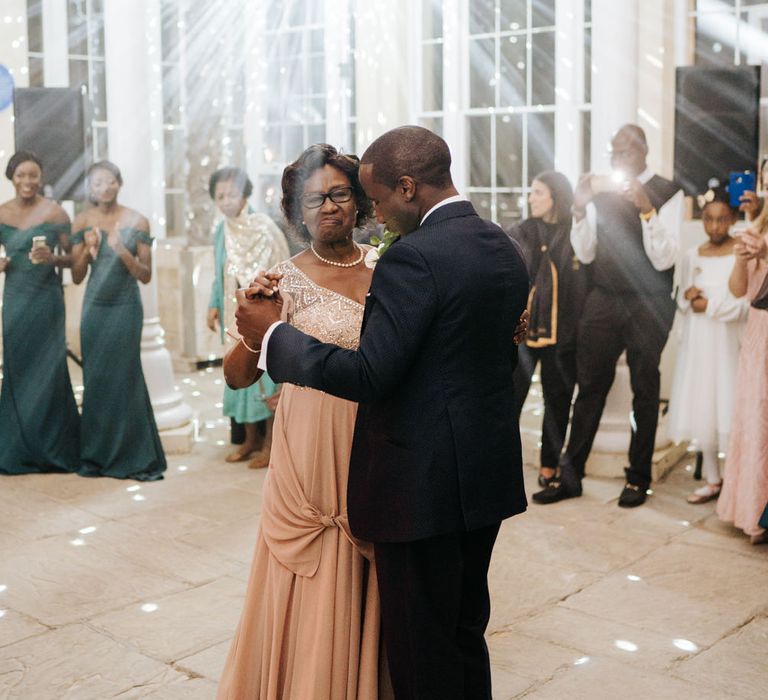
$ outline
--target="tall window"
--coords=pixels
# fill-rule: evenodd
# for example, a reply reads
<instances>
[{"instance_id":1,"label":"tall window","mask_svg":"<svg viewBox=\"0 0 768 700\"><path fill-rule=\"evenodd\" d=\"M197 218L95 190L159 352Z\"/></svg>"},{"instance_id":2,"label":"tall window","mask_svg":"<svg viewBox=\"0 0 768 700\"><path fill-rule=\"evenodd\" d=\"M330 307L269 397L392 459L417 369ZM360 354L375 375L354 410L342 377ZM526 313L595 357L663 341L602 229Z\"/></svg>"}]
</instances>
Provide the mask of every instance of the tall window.
<instances>
[{"instance_id":1,"label":"tall window","mask_svg":"<svg viewBox=\"0 0 768 700\"><path fill-rule=\"evenodd\" d=\"M762 0L690 0L691 9L689 14L695 35L694 62L698 65L711 66L715 67L748 64L768 63L768 49L766 49L766 36L768 32L768 2Z\"/></svg>"},{"instance_id":2,"label":"tall window","mask_svg":"<svg viewBox=\"0 0 768 700\"><path fill-rule=\"evenodd\" d=\"M258 190L267 210L276 210L279 197L281 173L286 164L290 162L309 144L325 141L326 128L325 33L323 0L312 0L302 3L273 0L266 11L263 44L266 57L262 65L263 77L260 88L259 102L266 104L266 110L261 110L262 138Z\"/></svg>"},{"instance_id":3,"label":"tall window","mask_svg":"<svg viewBox=\"0 0 768 700\"><path fill-rule=\"evenodd\" d=\"M166 231L167 237L187 235L191 220L187 215L187 179L189 172L189 164L187 158L187 124L185 116L186 95L184 79L186 54L184 42L185 16L178 0L162 0L162 64L164 155L165 159L164 176Z\"/></svg>"},{"instance_id":4,"label":"tall window","mask_svg":"<svg viewBox=\"0 0 768 700\"><path fill-rule=\"evenodd\" d=\"M108 158L107 111L104 48L104 29L103 0L67 0L69 83L70 87L85 86L90 96L92 111L93 159L98 160Z\"/></svg>"},{"instance_id":5,"label":"tall window","mask_svg":"<svg viewBox=\"0 0 768 700\"><path fill-rule=\"evenodd\" d=\"M444 79L444 44L443 5L442 0L423 0L422 5L421 30L421 69L419 94L422 95L422 100L419 121L421 125L443 136L444 100L443 87Z\"/></svg>"},{"instance_id":6,"label":"tall window","mask_svg":"<svg viewBox=\"0 0 768 700\"><path fill-rule=\"evenodd\" d=\"M580 110L581 116L581 126L582 172L588 172L591 168L591 113L593 68L592 61L592 27L591 0L584 0L584 48L583 79L584 90L583 95L583 104Z\"/></svg>"},{"instance_id":7,"label":"tall window","mask_svg":"<svg viewBox=\"0 0 768 700\"><path fill-rule=\"evenodd\" d=\"M470 70L468 104L466 115L470 146L469 163L469 195L481 216L495 219L504 227L522 217L525 208L525 195L530 180L537 172L554 168L555 36L555 0L528 0L510 3L499 0L484 0L470 3L468 33Z\"/></svg>"},{"instance_id":8,"label":"tall window","mask_svg":"<svg viewBox=\"0 0 768 700\"><path fill-rule=\"evenodd\" d=\"M555 167L556 73L556 55L555 0L467 0L457 4L461 17L452 18L445 15L446 4L439 0L422 0L420 23L420 123L442 135L451 113L458 109L462 113L466 192L480 215L494 220L506 228L527 215L527 196L532 178L538 173ZM590 1L585 0L585 16L577 18L575 30L584 36L584 93L579 101L584 168L589 168L591 80L591 34ZM458 29L460 50L446 49L448 23ZM448 91L457 97L458 105L448 103ZM466 57L466 65L457 64L457 54Z\"/></svg>"},{"instance_id":9,"label":"tall window","mask_svg":"<svg viewBox=\"0 0 768 700\"><path fill-rule=\"evenodd\" d=\"M690 31L694 38L690 59L696 65L715 67L726 67L736 65L763 65L764 74L768 68L768 3L764 0L688 0ZM761 142L760 147L762 156L768 153L768 137L765 127L768 123L768 80L763 79L760 104Z\"/></svg>"},{"instance_id":10,"label":"tall window","mask_svg":"<svg viewBox=\"0 0 768 700\"><path fill-rule=\"evenodd\" d=\"M29 87L44 87L44 67L42 17L42 0L27 0L27 38Z\"/></svg>"}]
</instances>

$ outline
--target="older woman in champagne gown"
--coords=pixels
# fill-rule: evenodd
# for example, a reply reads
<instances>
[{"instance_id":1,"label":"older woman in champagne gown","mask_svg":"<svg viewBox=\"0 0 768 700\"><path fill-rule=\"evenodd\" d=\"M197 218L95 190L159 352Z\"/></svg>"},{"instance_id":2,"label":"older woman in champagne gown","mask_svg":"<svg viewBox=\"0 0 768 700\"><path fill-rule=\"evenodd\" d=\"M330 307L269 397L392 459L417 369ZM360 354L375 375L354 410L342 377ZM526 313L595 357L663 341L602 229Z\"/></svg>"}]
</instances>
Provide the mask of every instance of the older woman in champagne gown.
<instances>
[{"instance_id":1,"label":"older woman in champagne gown","mask_svg":"<svg viewBox=\"0 0 768 700\"><path fill-rule=\"evenodd\" d=\"M243 612L224 669L217 696L219 700L372 700L389 694L387 673L380 673L378 589L371 547L352 538L346 516L347 477L357 404L312 389L285 384L277 408L270 463L264 486L260 526ZM353 241L351 232L371 214L372 208L359 183L357 159L339 154L327 144L309 147L283 174L283 208L292 227L310 243L309 249L272 269L290 311L288 321L321 340L352 349L357 347L365 297L372 273L363 262L365 250ZM254 351L241 340L225 357L225 375L230 386L243 387L256 380Z\"/></svg>"}]
</instances>

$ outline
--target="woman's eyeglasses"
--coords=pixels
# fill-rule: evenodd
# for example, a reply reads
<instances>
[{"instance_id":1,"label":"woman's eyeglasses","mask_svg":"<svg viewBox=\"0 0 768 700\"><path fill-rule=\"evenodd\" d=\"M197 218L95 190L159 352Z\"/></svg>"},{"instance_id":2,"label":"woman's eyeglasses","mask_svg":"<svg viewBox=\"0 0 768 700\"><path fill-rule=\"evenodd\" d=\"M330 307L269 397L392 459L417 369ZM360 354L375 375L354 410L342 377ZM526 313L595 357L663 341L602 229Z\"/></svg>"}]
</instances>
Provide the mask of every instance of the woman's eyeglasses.
<instances>
[{"instance_id":1,"label":"woman's eyeglasses","mask_svg":"<svg viewBox=\"0 0 768 700\"><path fill-rule=\"evenodd\" d=\"M339 204L347 202L351 200L353 195L353 187L341 187L326 193L311 193L303 195L301 199L302 205L306 208L312 209L321 207L324 203L327 197L334 203Z\"/></svg>"}]
</instances>

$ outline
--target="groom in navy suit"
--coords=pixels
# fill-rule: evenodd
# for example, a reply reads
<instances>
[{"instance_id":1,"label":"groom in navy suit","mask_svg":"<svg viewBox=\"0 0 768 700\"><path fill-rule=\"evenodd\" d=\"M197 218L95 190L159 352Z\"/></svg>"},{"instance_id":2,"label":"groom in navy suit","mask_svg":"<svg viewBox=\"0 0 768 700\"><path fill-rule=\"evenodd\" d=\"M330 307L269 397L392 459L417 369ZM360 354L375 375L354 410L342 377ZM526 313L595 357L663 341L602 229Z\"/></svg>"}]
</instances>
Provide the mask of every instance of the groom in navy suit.
<instances>
[{"instance_id":1,"label":"groom in navy suit","mask_svg":"<svg viewBox=\"0 0 768 700\"><path fill-rule=\"evenodd\" d=\"M262 343L261 362L275 381L310 386L359 403L348 481L348 519L354 536L373 542L381 599L383 636L397 700L417 699L491 698L490 668L484 634L491 610L486 575L501 520L525 510L520 437L513 397L513 374L518 359L513 337L528 296L527 269L518 251L499 226L479 218L471 203L459 196L450 178L450 151L442 138L421 127L407 126L389 131L372 143L361 158L360 181L375 205L378 221L401 236L378 261L365 307L359 350L351 351L320 342L279 321L280 305L266 299L241 305L237 311L238 329L252 348Z\"/></svg>"}]
</instances>

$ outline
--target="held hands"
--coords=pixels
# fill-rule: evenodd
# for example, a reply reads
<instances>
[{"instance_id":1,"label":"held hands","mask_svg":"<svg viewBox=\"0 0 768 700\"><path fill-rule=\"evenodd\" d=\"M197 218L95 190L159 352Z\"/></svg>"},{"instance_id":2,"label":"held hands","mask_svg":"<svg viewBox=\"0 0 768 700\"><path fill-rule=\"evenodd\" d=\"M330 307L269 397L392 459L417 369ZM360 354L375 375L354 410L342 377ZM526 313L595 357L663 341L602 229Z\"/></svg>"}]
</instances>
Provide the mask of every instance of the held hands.
<instances>
[{"instance_id":1,"label":"held hands","mask_svg":"<svg viewBox=\"0 0 768 700\"><path fill-rule=\"evenodd\" d=\"M706 311L708 300L703 294L702 290L694 286L690 286L684 293L684 299L690 301L692 310L696 313L702 313Z\"/></svg>"},{"instance_id":2,"label":"held hands","mask_svg":"<svg viewBox=\"0 0 768 700\"><path fill-rule=\"evenodd\" d=\"M691 305L692 310L696 313L701 313L705 312L707 308L708 302L707 298L703 296L698 296L692 300Z\"/></svg>"},{"instance_id":3,"label":"held hands","mask_svg":"<svg viewBox=\"0 0 768 700\"><path fill-rule=\"evenodd\" d=\"M526 340L529 324L529 319L530 315L528 310L526 308L523 312L517 324L513 338L513 344L520 345Z\"/></svg>"},{"instance_id":4,"label":"held hands","mask_svg":"<svg viewBox=\"0 0 768 700\"><path fill-rule=\"evenodd\" d=\"M246 289L238 289L236 295L238 302L238 307L235 313L237 330L250 348L255 348L261 345L264 335L270 326L281 319L284 302L276 285L283 275L260 273Z\"/></svg>"},{"instance_id":5,"label":"held hands","mask_svg":"<svg viewBox=\"0 0 768 700\"><path fill-rule=\"evenodd\" d=\"M685 292L684 295L684 299L688 301L692 301L701 296L702 296L702 290L694 286L690 286Z\"/></svg>"}]
</instances>

